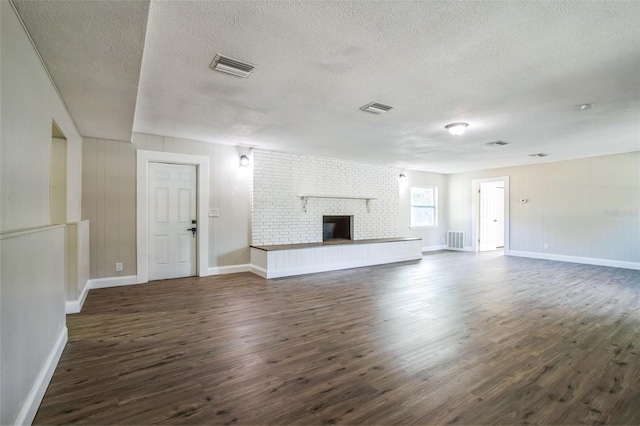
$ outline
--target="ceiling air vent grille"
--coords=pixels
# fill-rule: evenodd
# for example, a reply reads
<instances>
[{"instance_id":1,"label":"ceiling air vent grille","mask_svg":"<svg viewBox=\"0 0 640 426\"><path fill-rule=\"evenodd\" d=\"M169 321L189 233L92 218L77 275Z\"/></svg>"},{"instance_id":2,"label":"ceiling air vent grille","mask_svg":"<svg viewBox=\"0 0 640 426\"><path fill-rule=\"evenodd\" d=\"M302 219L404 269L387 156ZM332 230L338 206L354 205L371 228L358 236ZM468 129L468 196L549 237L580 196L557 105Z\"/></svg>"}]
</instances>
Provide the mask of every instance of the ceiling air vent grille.
<instances>
[{"instance_id":1,"label":"ceiling air vent grille","mask_svg":"<svg viewBox=\"0 0 640 426\"><path fill-rule=\"evenodd\" d=\"M364 111L373 113L377 114L381 114L386 112L392 109L394 107L376 102L372 102L368 104L361 107L360 109Z\"/></svg>"},{"instance_id":2,"label":"ceiling air vent grille","mask_svg":"<svg viewBox=\"0 0 640 426\"><path fill-rule=\"evenodd\" d=\"M507 145L510 143L500 140L496 141L488 142L487 145L492 146L502 146Z\"/></svg>"},{"instance_id":3,"label":"ceiling air vent grille","mask_svg":"<svg viewBox=\"0 0 640 426\"><path fill-rule=\"evenodd\" d=\"M537 153L535 154L529 154L530 157L545 157L549 155L550 154L544 153Z\"/></svg>"},{"instance_id":4,"label":"ceiling air vent grille","mask_svg":"<svg viewBox=\"0 0 640 426\"><path fill-rule=\"evenodd\" d=\"M210 67L212 69L230 74L244 78L246 78L255 70L256 66L248 63L243 62L227 57L217 54L212 63Z\"/></svg>"}]
</instances>

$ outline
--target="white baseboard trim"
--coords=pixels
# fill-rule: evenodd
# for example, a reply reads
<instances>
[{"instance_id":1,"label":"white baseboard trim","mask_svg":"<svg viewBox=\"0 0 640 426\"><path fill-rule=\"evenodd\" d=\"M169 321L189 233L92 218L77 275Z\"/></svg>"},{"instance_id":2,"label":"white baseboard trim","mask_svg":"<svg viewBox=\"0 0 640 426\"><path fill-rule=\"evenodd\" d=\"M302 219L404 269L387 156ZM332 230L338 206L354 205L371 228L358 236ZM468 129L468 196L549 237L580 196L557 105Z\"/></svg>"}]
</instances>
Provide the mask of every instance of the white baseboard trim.
<instances>
[{"instance_id":1,"label":"white baseboard trim","mask_svg":"<svg viewBox=\"0 0 640 426\"><path fill-rule=\"evenodd\" d=\"M33 385L14 424L18 425L31 425L44 396L68 339L68 331L66 325L60 332L53 347L50 352L48 357Z\"/></svg>"},{"instance_id":2,"label":"white baseboard trim","mask_svg":"<svg viewBox=\"0 0 640 426\"><path fill-rule=\"evenodd\" d=\"M208 267L208 275L219 275L237 273L244 272L248 272L252 269L250 264L239 264L241 265L236 265L216 267Z\"/></svg>"},{"instance_id":3,"label":"white baseboard trim","mask_svg":"<svg viewBox=\"0 0 640 426\"><path fill-rule=\"evenodd\" d=\"M90 289L90 280L85 283L84 288L79 297L78 300L70 301L66 301L66 314L74 314L80 312L85 301L88 293Z\"/></svg>"},{"instance_id":4,"label":"white baseboard trim","mask_svg":"<svg viewBox=\"0 0 640 426\"><path fill-rule=\"evenodd\" d=\"M637 270L640 270L640 262L634 262L622 261L603 259L582 257L551 254L510 250L508 254L510 256L521 257L566 262L612 267Z\"/></svg>"},{"instance_id":5,"label":"white baseboard trim","mask_svg":"<svg viewBox=\"0 0 640 426\"><path fill-rule=\"evenodd\" d=\"M250 272L254 273L254 274L266 279L267 277L267 273L266 269L260 267L255 265L250 265Z\"/></svg>"},{"instance_id":6,"label":"white baseboard trim","mask_svg":"<svg viewBox=\"0 0 640 426\"><path fill-rule=\"evenodd\" d=\"M428 246L423 246L421 250L423 251L421 252L426 252L435 251L444 250L446 249L446 245L444 244L440 245Z\"/></svg>"},{"instance_id":7,"label":"white baseboard trim","mask_svg":"<svg viewBox=\"0 0 640 426\"><path fill-rule=\"evenodd\" d=\"M378 259L374 260L368 260L335 264L330 264L316 265L309 267L292 268L267 271L252 264L252 271L257 270L260 272L264 271L264 276L261 272L256 274L268 279L307 274L332 271L355 268L400 262L416 260L422 260L422 254L418 255L411 255L399 256L382 260Z\"/></svg>"},{"instance_id":8,"label":"white baseboard trim","mask_svg":"<svg viewBox=\"0 0 640 426\"><path fill-rule=\"evenodd\" d=\"M472 248L474 247L465 247L460 249L456 248L445 247L446 250L453 251L473 252L476 251Z\"/></svg>"},{"instance_id":9,"label":"white baseboard trim","mask_svg":"<svg viewBox=\"0 0 640 426\"><path fill-rule=\"evenodd\" d=\"M105 278L93 279L89 279L79 299L75 301L70 301L66 302L66 313L68 314L79 313L81 310L89 290L95 289L131 285L139 284L137 275L130 276L110 277ZM208 267L208 275L218 275L252 271L251 270L251 264L243 264L239 265L235 265L218 267Z\"/></svg>"},{"instance_id":10,"label":"white baseboard trim","mask_svg":"<svg viewBox=\"0 0 640 426\"><path fill-rule=\"evenodd\" d=\"M138 284L138 280L136 274L131 276L109 277L107 278L91 279L88 281L87 286L89 289L95 289L121 286Z\"/></svg>"}]
</instances>

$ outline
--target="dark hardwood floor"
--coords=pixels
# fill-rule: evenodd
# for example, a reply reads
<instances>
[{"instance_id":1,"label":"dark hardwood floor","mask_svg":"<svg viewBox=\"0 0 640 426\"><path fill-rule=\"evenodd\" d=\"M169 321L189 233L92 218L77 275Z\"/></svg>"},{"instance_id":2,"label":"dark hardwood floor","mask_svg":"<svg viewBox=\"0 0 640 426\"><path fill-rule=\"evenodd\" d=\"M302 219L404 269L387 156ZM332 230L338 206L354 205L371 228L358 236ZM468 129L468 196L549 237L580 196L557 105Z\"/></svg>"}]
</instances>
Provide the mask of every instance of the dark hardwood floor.
<instances>
[{"instance_id":1,"label":"dark hardwood floor","mask_svg":"<svg viewBox=\"0 0 640 426\"><path fill-rule=\"evenodd\" d=\"M148 284L91 291L81 314L68 316L70 339L34 422L38 424L322 424L640 424L640 271L498 256L494 253L440 252L426 255L422 261L363 268L267 281L249 273L212 277L159 281Z\"/></svg>"}]
</instances>

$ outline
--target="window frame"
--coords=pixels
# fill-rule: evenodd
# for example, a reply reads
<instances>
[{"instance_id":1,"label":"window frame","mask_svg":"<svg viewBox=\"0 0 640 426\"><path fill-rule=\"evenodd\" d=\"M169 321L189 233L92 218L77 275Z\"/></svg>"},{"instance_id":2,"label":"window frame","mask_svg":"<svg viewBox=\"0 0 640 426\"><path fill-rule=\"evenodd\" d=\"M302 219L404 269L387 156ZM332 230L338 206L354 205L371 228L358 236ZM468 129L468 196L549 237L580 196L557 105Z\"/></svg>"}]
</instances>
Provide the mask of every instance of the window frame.
<instances>
[{"instance_id":1,"label":"window frame","mask_svg":"<svg viewBox=\"0 0 640 426\"><path fill-rule=\"evenodd\" d=\"M412 186L409 193L410 197L410 229L419 229L438 228L438 187L434 185L427 185L425 186ZM423 208L432 208L434 213L434 225L416 224L414 221L414 207ZM415 189L420 190L429 190L433 191L433 205L423 204L414 204L413 199L413 194Z\"/></svg>"}]
</instances>

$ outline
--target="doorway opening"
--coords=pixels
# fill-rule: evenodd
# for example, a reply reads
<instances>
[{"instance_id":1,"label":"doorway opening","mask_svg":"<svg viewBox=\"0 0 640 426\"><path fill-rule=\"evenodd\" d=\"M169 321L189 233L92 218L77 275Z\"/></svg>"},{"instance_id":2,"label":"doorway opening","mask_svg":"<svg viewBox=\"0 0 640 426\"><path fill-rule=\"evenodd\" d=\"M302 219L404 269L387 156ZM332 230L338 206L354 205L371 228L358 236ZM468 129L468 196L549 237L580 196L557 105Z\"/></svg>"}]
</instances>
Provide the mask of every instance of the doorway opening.
<instances>
[{"instance_id":1,"label":"doorway opening","mask_svg":"<svg viewBox=\"0 0 640 426\"><path fill-rule=\"evenodd\" d=\"M504 248L504 184L501 182L486 182L480 184L479 203L479 218L478 237L479 251L492 251Z\"/></svg>"},{"instance_id":2,"label":"doorway opening","mask_svg":"<svg viewBox=\"0 0 640 426\"><path fill-rule=\"evenodd\" d=\"M508 256L509 250L509 176L472 180L472 238L474 251L496 251L504 249L504 254Z\"/></svg>"}]
</instances>

